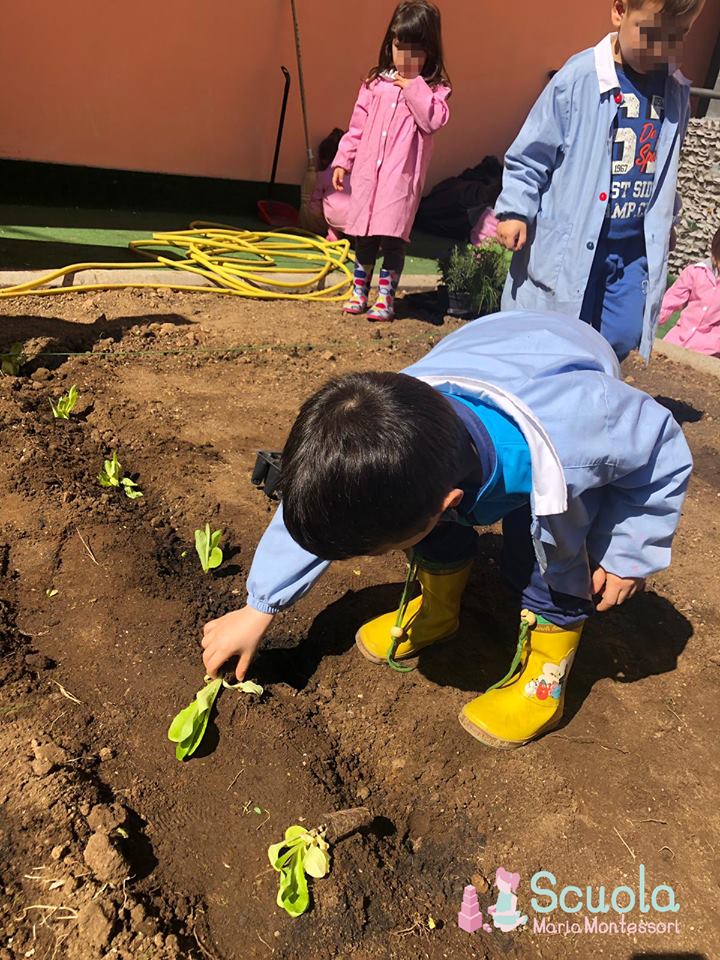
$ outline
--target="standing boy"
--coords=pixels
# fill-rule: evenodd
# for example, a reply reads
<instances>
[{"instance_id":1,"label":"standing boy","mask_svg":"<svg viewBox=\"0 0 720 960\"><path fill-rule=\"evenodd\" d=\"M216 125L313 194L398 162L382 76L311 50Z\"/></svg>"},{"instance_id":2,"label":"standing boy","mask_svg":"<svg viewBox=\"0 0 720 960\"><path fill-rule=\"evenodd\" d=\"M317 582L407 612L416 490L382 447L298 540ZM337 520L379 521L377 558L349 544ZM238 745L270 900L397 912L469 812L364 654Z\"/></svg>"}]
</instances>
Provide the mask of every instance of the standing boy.
<instances>
[{"instance_id":1,"label":"standing boy","mask_svg":"<svg viewBox=\"0 0 720 960\"><path fill-rule=\"evenodd\" d=\"M621 360L634 348L649 360L665 288L672 229L681 207L676 192L679 157L689 118L689 82L676 68L686 36L702 10L705 0L612 0L612 20L616 30L594 47L571 58L549 83L506 156L503 189L495 209L499 219L498 239L515 253L502 301L503 310L518 308L556 311L588 322L605 336Z\"/></svg>"}]
</instances>

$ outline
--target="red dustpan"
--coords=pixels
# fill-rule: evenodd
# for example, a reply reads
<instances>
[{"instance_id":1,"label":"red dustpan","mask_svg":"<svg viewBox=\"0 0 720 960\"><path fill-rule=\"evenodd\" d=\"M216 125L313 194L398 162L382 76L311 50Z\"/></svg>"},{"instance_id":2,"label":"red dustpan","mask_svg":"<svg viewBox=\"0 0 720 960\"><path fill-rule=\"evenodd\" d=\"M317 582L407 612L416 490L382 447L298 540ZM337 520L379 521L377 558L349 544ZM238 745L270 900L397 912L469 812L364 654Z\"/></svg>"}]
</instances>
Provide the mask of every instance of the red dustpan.
<instances>
[{"instance_id":1,"label":"red dustpan","mask_svg":"<svg viewBox=\"0 0 720 960\"><path fill-rule=\"evenodd\" d=\"M258 201L257 207L259 215L264 222L271 226L276 228L297 226L299 218L299 213L297 209L290 205L283 202L269 200Z\"/></svg>"},{"instance_id":2,"label":"red dustpan","mask_svg":"<svg viewBox=\"0 0 720 960\"><path fill-rule=\"evenodd\" d=\"M268 199L259 201L257 207L259 216L269 225L275 228L297 226L299 218L299 211L289 204L272 199L283 132L287 104L290 86L290 74L286 67L282 66L281 70L285 78L283 97L268 195Z\"/></svg>"}]
</instances>

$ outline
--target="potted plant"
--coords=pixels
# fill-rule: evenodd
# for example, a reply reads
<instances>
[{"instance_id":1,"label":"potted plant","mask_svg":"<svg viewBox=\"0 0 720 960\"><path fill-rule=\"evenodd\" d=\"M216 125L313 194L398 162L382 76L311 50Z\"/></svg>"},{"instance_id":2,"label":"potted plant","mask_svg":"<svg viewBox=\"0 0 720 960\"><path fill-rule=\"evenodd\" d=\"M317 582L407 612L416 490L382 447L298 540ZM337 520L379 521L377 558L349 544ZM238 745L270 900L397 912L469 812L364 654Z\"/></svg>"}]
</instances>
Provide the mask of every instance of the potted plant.
<instances>
[{"instance_id":1,"label":"potted plant","mask_svg":"<svg viewBox=\"0 0 720 960\"><path fill-rule=\"evenodd\" d=\"M453 247L449 257L438 261L441 273L442 280L447 292L448 302L447 315L468 319L473 316L473 288L475 273L475 247L469 244L463 247L457 245Z\"/></svg>"},{"instance_id":2,"label":"potted plant","mask_svg":"<svg viewBox=\"0 0 720 960\"><path fill-rule=\"evenodd\" d=\"M448 315L468 319L498 310L511 256L497 241L487 241L476 248L473 244L454 247L449 257L439 261L442 279L448 294Z\"/></svg>"},{"instance_id":3,"label":"potted plant","mask_svg":"<svg viewBox=\"0 0 720 960\"><path fill-rule=\"evenodd\" d=\"M476 270L473 291L473 307L475 316L496 312L499 308L502 294L513 253L507 250L497 240L486 240L475 249Z\"/></svg>"}]
</instances>

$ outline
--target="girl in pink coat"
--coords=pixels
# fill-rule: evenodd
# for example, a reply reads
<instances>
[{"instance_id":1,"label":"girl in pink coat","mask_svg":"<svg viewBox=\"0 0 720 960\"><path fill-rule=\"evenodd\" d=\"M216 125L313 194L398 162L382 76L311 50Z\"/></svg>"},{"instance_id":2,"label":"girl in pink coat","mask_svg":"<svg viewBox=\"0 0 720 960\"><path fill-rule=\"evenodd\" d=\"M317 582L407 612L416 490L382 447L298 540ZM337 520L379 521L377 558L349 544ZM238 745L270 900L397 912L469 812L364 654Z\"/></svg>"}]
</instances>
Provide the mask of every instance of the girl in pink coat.
<instances>
[{"instance_id":1,"label":"girl in pink coat","mask_svg":"<svg viewBox=\"0 0 720 960\"><path fill-rule=\"evenodd\" d=\"M667 292L663 301L659 322L665 324L676 310L683 310L680 319L664 339L668 342L711 356L720 357L720 228L713 238L710 259L685 268L676 282Z\"/></svg>"},{"instance_id":2,"label":"girl in pink coat","mask_svg":"<svg viewBox=\"0 0 720 960\"><path fill-rule=\"evenodd\" d=\"M345 176L352 170L352 191L344 232L355 238L356 264L352 297L343 307L345 313L360 315L368 310L368 295L375 263L381 249L383 254L377 301L367 314L369 320L390 321L394 318L394 300L405 257L405 250L422 193L432 151L432 135L447 123L450 86L443 62L440 13L435 5L425 0L398 4L382 44L378 63L361 86L348 131L342 139L333 163L333 187L342 192Z\"/></svg>"}]
</instances>

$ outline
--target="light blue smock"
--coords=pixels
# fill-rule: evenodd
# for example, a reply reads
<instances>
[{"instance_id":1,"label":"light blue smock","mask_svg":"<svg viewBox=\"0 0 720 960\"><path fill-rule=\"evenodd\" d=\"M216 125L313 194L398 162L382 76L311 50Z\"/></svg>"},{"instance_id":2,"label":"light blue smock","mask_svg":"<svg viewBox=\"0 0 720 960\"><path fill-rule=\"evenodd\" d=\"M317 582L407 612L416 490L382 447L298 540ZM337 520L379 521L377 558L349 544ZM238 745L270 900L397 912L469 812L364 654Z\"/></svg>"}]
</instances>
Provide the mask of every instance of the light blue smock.
<instances>
[{"instance_id":1,"label":"light blue smock","mask_svg":"<svg viewBox=\"0 0 720 960\"><path fill-rule=\"evenodd\" d=\"M621 93L612 48L613 34L594 47L572 57L547 85L505 157L503 188L495 208L497 216L522 218L529 224L528 241L523 249L514 255L502 300L502 310L523 309L561 313L574 318L579 317L611 191L612 147L619 104L614 97ZM665 114L658 142L654 191L643 220L648 264L648 281L640 352L646 359L650 358L666 284L671 229L680 208L676 190L680 151L689 119L689 82L680 72L670 68L665 89Z\"/></svg>"},{"instance_id":2,"label":"light blue smock","mask_svg":"<svg viewBox=\"0 0 720 960\"><path fill-rule=\"evenodd\" d=\"M693 461L683 434L670 412L645 393L623 382L613 350L601 335L583 322L556 315L517 311L480 318L447 337L405 372L459 397L486 399L512 413L528 444L532 462L531 529L536 555L547 584L558 592L587 599L591 596L589 557L617 576L646 577L667 567ZM274 614L301 598L330 565L295 544L284 525L281 504L258 546L248 579L248 605Z\"/></svg>"}]
</instances>

